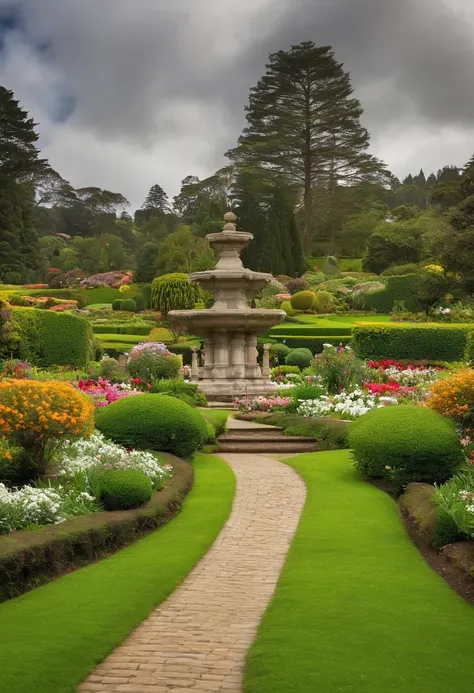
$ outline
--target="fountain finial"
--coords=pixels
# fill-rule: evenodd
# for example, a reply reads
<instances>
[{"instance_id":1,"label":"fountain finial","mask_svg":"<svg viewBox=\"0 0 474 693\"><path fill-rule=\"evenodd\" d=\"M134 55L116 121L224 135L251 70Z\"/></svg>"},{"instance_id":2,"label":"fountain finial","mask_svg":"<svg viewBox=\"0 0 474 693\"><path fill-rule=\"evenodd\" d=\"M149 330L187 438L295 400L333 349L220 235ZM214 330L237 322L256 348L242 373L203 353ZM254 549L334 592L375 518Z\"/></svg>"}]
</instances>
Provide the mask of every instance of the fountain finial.
<instances>
[{"instance_id":1,"label":"fountain finial","mask_svg":"<svg viewBox=\"0 0 474 693\"><path fill-rule=\"evenodd\" d=\"M232 211L228 211L224 216L225 225L223 231L225 233L234 233L237 231L235 223L237 221L237 217Z\"/></svg>"}]
</instances>

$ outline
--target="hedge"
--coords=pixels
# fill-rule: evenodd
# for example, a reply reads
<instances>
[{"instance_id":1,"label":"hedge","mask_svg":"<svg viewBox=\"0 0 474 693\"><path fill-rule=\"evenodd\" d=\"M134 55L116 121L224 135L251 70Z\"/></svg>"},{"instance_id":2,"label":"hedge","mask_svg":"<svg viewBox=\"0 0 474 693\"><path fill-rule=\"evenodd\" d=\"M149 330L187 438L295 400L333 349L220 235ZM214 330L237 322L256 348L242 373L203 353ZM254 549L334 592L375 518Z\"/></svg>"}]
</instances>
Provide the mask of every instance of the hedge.
<instances>
[{"instance_id":1,"label":"hedge","mask_svg":"<svg viewBox=\"0 0 474 693\"><path fill-rule=\"evenodd\" d=\"M33 308L14 308L11 314L11 330L7 341L1 345L0 354L6 357L18 357L29 361L34 365L45 367L56 365L66 365L81 369L85 368L93 356L94 340L91 324L84 318L68 313L59 313L37 310Z\"/></svg>"},{"instance_id":2,"label":"hedge","mask_svg":"<svg viewBox=\"0 0 474 693\"><path fill-rule=\"evenodd\" d=\"M368 293L363 299L363 309L374 310L379 313L390 313L393 309L396 301L403 301L408 312L417 312L423 309L416 297L416 284L419 277L415 274L407 274L409 275L395 276L385 278L386 289L372 293Z\"/></svg>"},{"instance_id":3,"label":"hedge","mask_svg":"<svg viewBox=\"0 0 474 693\"><path fill-rule=\"evenodd\" d=\"M353 327L349 324L345 327L320 327L298 323L291 323L276 327L271 329L269 333L271 337L278 337L281 335L286 335L291 334L295 336L323 336L328 334L328 332L335 336L344 336L349 338Z\"/></svg>"},{"instance_id":4,"label":"hedge","mask_svg":"<svg viewBox=\"0 0 474 693\"><path fill-rule=\"evenodd\" d=\"M474 329L471 329L468 333L466 346L465 359L466 361L473 362L474 360Z\"/></svg>"},{"instance_id":5,"label":"hedge","mask_svg":"<svg viewBox=\"0 0 474 693\"><path fill-rule=\"evenodd\" d=\"M133 335L148 336L152 328L149 324L141 325L111 325L105 324L103 325L93 325L93 332L96 334L120 334Z\"/></svg>"},{"instance_id":6,"label":"hedge","mask_svg":"<svg viewBox=\"0 0 474 693\"><path fill-rule=\"evenodd\" d=\"M468 332L472 329L472 325L442 325L427 324L414 326L396 325L372 326L358 326L353 329L352 346L359 357L365 359L425 360L446 361L462 361L465 355Z\"/></svg>"},{"instance_id":7,"label":"hedge","mask_svg":"<svg viewBox=\"0 0 474 693\"><path fill-rule=\"evenodd\" d=\"M76 568L92 563L113 553L166 523L180 508L184 498L192 486L193 478L192 466L174 457L167 455L165 460L173 464L175 474L164 489L154 493L150 502L144 506L133 510L94 514L71 519L59 525L53 525L30 531L15 532L0 538L0 602L16 597Z\"/></svg>"},{"instance_id":8,"label":"hedge","mask_svg":"<svg viewBox=\"0 0 474 693\"><path fill-rule=\"evenodd\" d=\"M283 343L291 349L304 348L311 350L313 354L323 352L323 345L329 343L335 345L341 344L346 345L351 342L351 336L341 336L327 335L318 337L316 336L305 336L283 335L278 335L278 343ZM270 343L270 340L265 340L269 343Z\"/></svg>"}]
</instances>

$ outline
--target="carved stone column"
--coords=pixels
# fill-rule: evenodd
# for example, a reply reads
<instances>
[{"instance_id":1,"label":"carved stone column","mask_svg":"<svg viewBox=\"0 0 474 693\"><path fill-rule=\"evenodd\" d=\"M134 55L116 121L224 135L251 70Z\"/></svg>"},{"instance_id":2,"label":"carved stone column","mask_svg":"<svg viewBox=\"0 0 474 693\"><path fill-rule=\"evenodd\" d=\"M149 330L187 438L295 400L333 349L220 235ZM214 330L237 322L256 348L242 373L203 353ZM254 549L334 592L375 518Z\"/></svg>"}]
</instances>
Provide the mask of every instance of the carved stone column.
<instances>
[{"instance_id":1,"label":"carved stone column","mask_svg":"<svg viewBox=\"0 0 474 693\"><path fill-rule=\"evenodd\" d=\"M228 374L229 360L229 347L228 334L225 332L217 332L215 335L214 360L213 379L226 379Z\"/></svg>"},{"instance_id":2,"label":"carved stone column","mask_svg":"<svg viewBox=\"0 0 474 693\"><path fill-rule=\"evenodd\" d=\"M233 333L230 344L231 350L231 368L232 378L239 379L244 379L246 376L246 345L245 334L242 332Z\"/></svg>"},{"instance_id":3,"label":"carved stone column","mask_svg":"<svg viewBox=\"0 0 474 693\"><path fill-rule=\"evenodd\" d=\"M264 347L263 360L262 375L265 380L270 379L270 350L271 344L265 344Z\"/></svg>"},{"instance_id":4,"label":"carved stone column","mask_svg":"<svg viewBox=\"0 0 474 693\"><path fill-rule=\"evenodd\" d=\"M246 339L246 349L247 353L246 366L246 378L253 379L257 379L262 377L261 371L258 362L257 337L255 334L247 334Z\"/></svg>"},{"instance_id":5,"label":"carved stone column","mask_svg":"<svg viewBox=\"0 0 474 693\"><path fill-rule=\"evenodd\" d=\"M214 363L214 340L212 334L205 337L204 342L204 365L203 369L202 374L203 379L212 379L213 375Z\"/></svg>"},{"instance_id":6,"label":"carved stone column","mask_svg":"<svg viewBox=\"0 0 474 693\"><path fill-rule=\"evenodd\" d=\"M192 354L191 377L191 382L197 383L199 378L199 372L198 351L198 347L194 346L192 348Z\"/></svg>"}]
</instances>

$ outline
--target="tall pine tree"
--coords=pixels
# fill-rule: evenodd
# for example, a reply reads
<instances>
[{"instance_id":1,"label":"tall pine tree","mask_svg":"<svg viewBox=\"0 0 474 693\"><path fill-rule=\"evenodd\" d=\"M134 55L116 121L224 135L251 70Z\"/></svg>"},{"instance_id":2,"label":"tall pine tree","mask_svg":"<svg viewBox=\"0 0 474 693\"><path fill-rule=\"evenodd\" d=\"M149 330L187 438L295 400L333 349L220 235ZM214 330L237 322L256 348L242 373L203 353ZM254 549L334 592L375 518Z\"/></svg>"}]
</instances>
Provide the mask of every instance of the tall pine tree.
<instances>
[{"instance_id":1,"label":"tall pine tree","mask_svg":"<svg viewBox=\"0 0 474 693\"><path fill-rule=\"evenodd\" d=\"M240 165L260 165L283 178L291 185L297 185L302 191L304 210L304 234L305 250L310 251L313 211L313 195L315 188L323 186L333 198L339 186L372 179L384 173L384 166L368 153L369 135L359 122L363 110L358 100L353 98L349 75L336 60L330 46L317 47L313 42L305 42L286 50L270 55L266 73L251 90L246 118L248 124L241 135L237 148L228 152L228 156ZM337 230L335 227L332 233L333 239Z\"/></svg>"}]
</instances>

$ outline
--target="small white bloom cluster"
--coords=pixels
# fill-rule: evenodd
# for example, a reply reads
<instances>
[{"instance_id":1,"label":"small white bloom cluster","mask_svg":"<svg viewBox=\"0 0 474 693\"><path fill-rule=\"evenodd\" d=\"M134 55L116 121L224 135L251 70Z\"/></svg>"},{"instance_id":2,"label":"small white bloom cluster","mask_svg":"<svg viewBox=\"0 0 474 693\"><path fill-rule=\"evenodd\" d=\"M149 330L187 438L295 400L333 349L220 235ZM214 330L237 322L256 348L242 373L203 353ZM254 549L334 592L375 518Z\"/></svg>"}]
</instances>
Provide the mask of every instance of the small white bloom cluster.
<instances>
[{"instance_id":1,"label":"small white bloom cluster","mask_svg":"<svg viewBox=\"0 0 474 693\"><path fill-rule=\"evenodd\" d=\"M383 372L390 381L399 383L403 387L411 387L429 385L435 382L439 379L439 371L434 368L422 368L398 370L397 368L392 366L388 368Z\"/></svg>"},{"instance_id":2,"label":"small white bloom cluster","mask_svg":"<svg viewBox=\"0 0 474 693\"><path fill-rule=\"evenodd\" d=\"M90 439L81 439L63 448L60 453L59 475L68 478L72 478L77 474L94 468L131 469L139 471L149 478L155 488L161 486L163 481L171 475L171 465L161 465L154 455L148 452L137 450L128 451L123 447L108 441L100 432L95 432Z\"/></svg>"},{"instance_id":3,"label":"small white bloom cluster","mask_svg":"<svg viewBox=\"0 0 474 693\"><path fill-rule=\"evenodd\" d=\"M0 483L0 535L12 531L22 529L32 524L44 525L49 524L58 524L64 521L69 516L76 515L88 512L90 505L95 499L86 492L64 491L61 486L56 489L51 487L41 488L26 486L19 489L9 490L4 484Z\"/></svg>"},{"instance_id":4,"label":"small white bloom cluster","mask_svg":"<svg viewBox=\"0 0 474 693\"><path fill-rule=\"evenodd\" d=\"M398 403L396 398L384 397L383 403L375 396L360 389L357 389L351 392L344 392L331 396L322 396L320 399L303 401L298 408L298 413L306 417L328 416L334 414L343 417L356 418L365 414L371 410L386 405Z\"/></svg>"}]
</instances>

